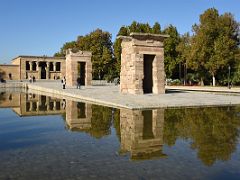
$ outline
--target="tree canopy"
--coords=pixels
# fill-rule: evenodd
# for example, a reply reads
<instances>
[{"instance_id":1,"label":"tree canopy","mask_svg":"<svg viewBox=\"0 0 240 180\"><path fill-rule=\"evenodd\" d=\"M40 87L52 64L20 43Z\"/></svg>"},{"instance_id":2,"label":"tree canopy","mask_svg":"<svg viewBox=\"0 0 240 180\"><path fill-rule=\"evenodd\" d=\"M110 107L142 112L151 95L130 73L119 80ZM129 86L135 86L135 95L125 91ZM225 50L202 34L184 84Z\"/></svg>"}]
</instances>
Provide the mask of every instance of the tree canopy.
<instances>
[{"instance_id":1,"label":"tree canopy","mask_svg":"<svg viewBox=\"0 0 240 180\"><path fill-rule=\"evenodd\" d=\"M191 44L191 55L189 59L189 64L191 68L197 71L201 72L203 79L206 71L212 76L213 80L213 84L215 87L215 77L219 70L223 70L228 68L228 66L233 66L235 59L235 55L237 51L239 43L239 25L234 19L233 15L230 13L226 13L220 16L218 12L215 8L210 8L200 15L200 23L193 26L193 33Z\"/></svg>"},{"instance_id":2,"label":"tree canopy","mask_svg":"<svg viewBox=\"0 0 240 180\"><path fill-rule=\"evenodd\" d=\"M239 22L236 21L231 13L219 14L218 10L214 8L210 8L203 12L199 17L199 23L192 26L192 35L188 31L182 35L180 35L176 27L172 24L162 29L160 23L156 22L152 26L147 23L142 23L134 21L129 25L122 25L116 35L129 36L131 32L162 34L167 34L171 36L164 41L164 46L165 50L164 55L164 61L166 77L173 79L178 79L185 84L189 83L191 81L201 82L202 86L204 83L210 84L212 78L212 85L218 84L225 85L229 79L228 74L229 66L231 69L231 78L233 83L240 84L240 49L239 47L240 41ZM121 39L115 39L114 43L112 43L112 37L110 33L101 29L97 29L92 32L84 36L78 36L77 41L66 42L60 50L59 52L55 53L55 56L65 56L66 49L70 48L75 51L80 50L85 50L92 51L93 73L93 79L106 79L111 80L116 77L120 77L121 61Z\"/></svg>"},{"instance_id":3,"label":"tree canopy","mask_svg":"<svg viewBox=\"0 0 240 180\"><path fill-rule=\"evenodd\" d=\"M161 32L161 27L159 23L157 21L152 27L147 23L139 23L135 21L133 21L131 25L127 26L123 26L120 28L118 33L117 36L129 36L131 32L148 33L160 34ZM116 76L120 76L121 62L121 41L120 39L116 39L113 46L114 52L114 56L116 64Z\"/></svg>"},{"instance_id":4,"label":"tree canopy","mask_svg":"<svg viewBox=\"0 0 240 180\"><path fill-rule=\"evenodd\" d=\"M91 51L92 53L93 74L93 79L101 79L106 78L112 75L112 71L114 71L113 51L112 47L111 34L100 29L96 29L96 30L84 36L78 36L77 40L75 41L65 43L61 49L60 52L56 53L55 56L65 56L66 54L66 50L70 48L76 51L78 50L87 51Z\"/></svg>"}]
</instances>

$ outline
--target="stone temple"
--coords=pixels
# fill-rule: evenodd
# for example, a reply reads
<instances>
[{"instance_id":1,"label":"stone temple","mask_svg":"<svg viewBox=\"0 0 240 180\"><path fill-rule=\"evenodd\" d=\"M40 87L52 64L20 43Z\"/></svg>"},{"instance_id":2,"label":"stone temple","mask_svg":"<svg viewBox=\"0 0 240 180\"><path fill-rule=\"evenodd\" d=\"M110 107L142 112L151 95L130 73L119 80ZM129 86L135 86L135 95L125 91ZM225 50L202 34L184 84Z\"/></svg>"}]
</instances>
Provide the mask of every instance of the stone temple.
<instances>
[{"instance_id":1,"label":"stone temple","mask_svg":"<svg viewBox=\"0 0 240 180\"><path fill-rule=\"evenodd\" d=\"M73 86L77 84L76 80L79 75L81 79L81 85L91 85L92 77L92 66L91 59L92 55L91 52L85 51L72 52L72 50L68 49L65 57L58 57L36 56L19 56L13 59L10 64L4 64L0 65L0 71L2 73L0 78L6 80L28 80L30 76L33 77L37 80L51 80L62 79L65 75L67 82L66 80L68 86Z\"/></svg>"},{"instance_id":2,"label":"stone temple","mask_svg":"<svg viewBox=\"0 0 240 180\"><path fill-rule=\"evenodd\" d=\"M163 35L143 33L131 33L130 36L119 36L118 38L122 39L122 47L121 62L120 85L120 93L139 94L143 94L147 93L160 94L165 93L165 83L164 60L164 53L163 42L165 38L170 37L167 35Z\"/></svg>"},{"instance_id":3,"label":"stone temple","mask_svg":"<svg viewBox=\"0 0 240 180\"><path fill-rule=\"evenodd\" d=\"M160 94L165 93L165 83L164 60L164 51L163 42L165 38L170 37L167 35L154 34L144 33L131 33L130 36L118 36L122 41L121 67L120 80L120 93L137 94L145 94L149 93L156 94ZM81 85L91 85L92 79L92 63L91 61L92 53L88 51L83 51L73 52L70 48L66 53L66 57L29 56L19 56L13 59L10 65L0 65L0 79L9 80L26 80L33 76L37 80L47 79L46 80L67 78L66 79L67 86L75 86L77 83L77 78L81 77Z\"/></svg>"}]
</instances>

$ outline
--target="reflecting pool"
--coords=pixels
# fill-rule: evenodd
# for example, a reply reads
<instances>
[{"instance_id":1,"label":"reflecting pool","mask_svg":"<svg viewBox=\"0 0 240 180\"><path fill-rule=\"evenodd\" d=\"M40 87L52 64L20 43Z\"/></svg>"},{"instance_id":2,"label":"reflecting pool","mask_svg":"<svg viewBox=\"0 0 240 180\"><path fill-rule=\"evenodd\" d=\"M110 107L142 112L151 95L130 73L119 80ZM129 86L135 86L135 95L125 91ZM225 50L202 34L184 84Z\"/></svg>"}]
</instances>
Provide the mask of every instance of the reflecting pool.
<instances>
[{"instance_id":1,"label":"reflecting pool","mask_svg":"<svg viewBox=\"0 0 240 180\"><path fill-rule=\"evenodd\" d=\"M76 102L65 99L60 99L34 94L28 94L16 92L0 92L0 179L18 179L22 180L31 179L57 179L147 179L240 179L240 106L167 109L139 110L118 109L80 102Z\"/></svg>"}]
</instances>

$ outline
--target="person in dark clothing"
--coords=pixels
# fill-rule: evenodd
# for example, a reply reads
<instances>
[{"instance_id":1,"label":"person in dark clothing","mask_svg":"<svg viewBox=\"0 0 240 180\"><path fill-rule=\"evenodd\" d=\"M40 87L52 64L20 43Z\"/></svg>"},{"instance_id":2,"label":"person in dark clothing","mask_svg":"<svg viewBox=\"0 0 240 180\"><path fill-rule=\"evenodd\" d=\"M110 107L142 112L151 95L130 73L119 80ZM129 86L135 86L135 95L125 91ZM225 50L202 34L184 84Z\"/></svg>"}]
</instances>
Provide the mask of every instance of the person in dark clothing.
<instances>
[{"instance_id":1,"label":"person in dark clothing","mask_svg":"<svg viewBox=\"0 0 240 180\"><path fill-rule=\"evenodd\" d=\"M81 83L81 78L79 76L77 79L77 89L80 89Z\"/></svg>"},{"instance_id":2,"label":"person in dark clothing","mask_svg":"<svg viewBox=\"0 0 240 180\"><path fill-rule=\"evenodd\" d=\"M66 80L65 75L62 80L63 88L64 90L66 87Z\"/></svg>"},{"instance_id":3,"label":"person in dark clothing","mask_svg":"<svg viewBox=\"0 0 240 180\"><path fill-rule=\"evenodd\" d=\"M35 76L32 77L32 82L36 82Z\"/></svg>"}]
</instances>

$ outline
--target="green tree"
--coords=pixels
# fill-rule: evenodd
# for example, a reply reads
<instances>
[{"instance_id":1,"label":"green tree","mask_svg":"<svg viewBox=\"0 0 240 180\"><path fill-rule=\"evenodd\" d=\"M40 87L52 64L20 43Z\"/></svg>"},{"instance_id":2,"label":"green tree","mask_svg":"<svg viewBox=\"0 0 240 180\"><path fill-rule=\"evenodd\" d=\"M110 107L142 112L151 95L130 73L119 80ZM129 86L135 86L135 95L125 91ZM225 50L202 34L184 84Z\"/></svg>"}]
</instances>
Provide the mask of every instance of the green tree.
<instances>
[{"instance_id":1,"label":"green tree","mask_svg":"<svg viewBox=\"0 0 240 180\"><path fill-rule=\"evenodd\" d=\"M187 64L189 58L191 38L189 34L190 33L186 33L180 37L180 39L179 43L176 48L176 49L178 53L178 61L180 65L179 68L183 67L184 81L184 86L186 83L187 70L187 66L188 62ZM181 78L181 72L180 70L182 69L179 69L179 72Z\"/></svg>"},{"instance_id":2,"label":"green tree","mask_svg":"<svg viewBox=\"0 0 240 180\"><path fill-rule=\"evenodd\" d=\"M93 75L93 79L96 79L111 78L115 72L116 66L115 67L116 62L114 61L113 54L112 43L111 38L111 34L100 29L96 29L96 30L84 36L78 36L77 40L75 41L65 43L61 49L60 52L56 53L55 56L65 56L66 54L66 50L70 48L74 51L80 50L85 51L91 51L92 53Z\"/></svg>"},{"instance_id":3,"label":"green tree","mask_svg":"<svg viewBox=\"0 0 240 180\"><path fill-rule=\"evenodd\" d=\"M157 34L161 33L161 27L159 23L157 21L152 27L147 23L139 23L135 21L134 21L128 26L122 26L119 31L117 35L118 36L129 36L131 32L144 33L153 33ZM114 52L114 57L116 65L116 75L114 75L120 77L121 63L121 41L120 39L116 39L113 46Z\"/></svg>"},{"instance_id":4,"label":"green tree","mask_svg":"<svg viewBox=\"0 0 240 180\"><path fill-rule=\"evenodd\" d=\"M234 62L234 54L236 53L236 49L239 42L238 36L239 32L239 26L230 13L226 13L220 16L218 12L215 8L210 8L200 15L200 22L198 25L194 24L193 29L194 34L192 40L190 64L192 69L199 71L202 76L202 80L206 74L206 71L211 74L212 78L212 83L215 87L215 78L218 71L228 67L228 65Z\"/></svg>"},{"instance_id":5,"label":"green tree","mask_svg":"<svg viewBox=\"0 0 240 180\"><path fill-rule=\"evenodd\" d=\"M77 46L76 41L72 41L70 42L66 42L60 50L60 51L54 54L54 57L65 57L66 55L66 50L69 49L73 49L71 50L76 51L78 49Z\"/></svg>"},{"instance_id":6,"label":"green tree","mask_svg":"<svg viewBox=\"0 0 240 180\"><path fill-rule=\"evenodd\" d=\"M156 21L152 28L151 33L156 34L161 34L161 27L159 23L157 22Z\"/></svg>"},{"instance_id":7,"label":"green tree","mask_svg":"<svg viewBox=\"0 0 240 180\"><path fill-rule=\"evenodd\" d=\"M240 48L238 48L237 53L235 55L236 62L235 65L234 69L235 69L233 74L233 78L232 80L233 84L238 85L240 85Z\"/></svg>"},{"instance_id":8,"label":"green tree","mask_svg":"<svg viewBox=\"0 0 240 180\"><path fill-rule=\"evenodd\" d=\"M93 79L98 79L98 78L102 79L109 75L110 71L108 70L114 68L113 54L112 46L111 35L109 32L105 32L100 29L98 29L83 37L79 37L76 43L77 43L77 47L81 50L85 50L93 52L92 53L93 74Z\"/></svg>"},{"instance_id":9,"label":"green tree","mask_svg":"<svg viewBox=\"0 0 240 180\"><path fill-rule=\"evenodd\" d=\"M162 31L164 34L168 34L170 37L165 39L164 42L164 61L166 77L169 78L178 78L179 67L178 54L177 47L180 41L180 36L177 30L177 28L172 25L170 25Z\"/></svg>"},{"instance_id":10,"label":"green tree","mask_svg":"<svg viewBox=\"0 0 240 180\"><path fill-rule=\"evenodd\" d=\"M231 155L236 149L238 141L240 123L237 114L240 110L236 107L226 107L214 108L204 107L202 108L172 109L165 110L164 135L164 142L170 146L174 145L178 138L191 139L191 148L196 150L199 159L201 159L204 164L209 166L214 164L218 160L223 160L225 161L231 158Z\"/></svg>"},{"instance_id":11,"label":"green tree","mask_svg":"<svg viewBox=\"0 0 240 180\"><path fill-rule=\"evenodd\" d=\"M115 77L119 77L120 76L121 66L121 44L122 40L120 39L116 39L113 46L114 52L114 56L116 64L115 65L116 72ZM117 35L118 36L128 36L130 34L129 29L128 27L124 26L122 26L119 31Z\"/></svg>"}]
</instances>

